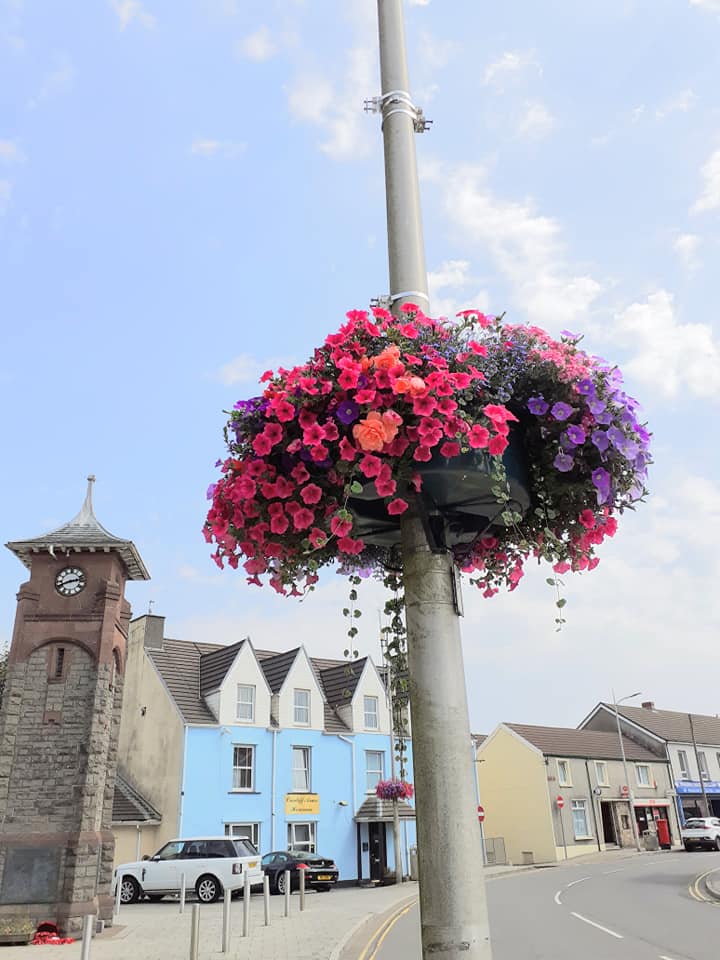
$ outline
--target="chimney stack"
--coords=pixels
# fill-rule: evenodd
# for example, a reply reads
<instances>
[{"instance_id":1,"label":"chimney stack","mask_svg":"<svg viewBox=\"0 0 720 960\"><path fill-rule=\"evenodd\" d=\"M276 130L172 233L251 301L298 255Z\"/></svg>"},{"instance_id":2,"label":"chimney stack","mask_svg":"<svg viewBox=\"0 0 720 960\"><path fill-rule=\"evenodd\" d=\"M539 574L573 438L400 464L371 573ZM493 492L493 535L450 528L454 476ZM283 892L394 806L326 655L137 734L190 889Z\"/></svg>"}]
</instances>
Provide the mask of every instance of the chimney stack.
<instances>
[{"instance_id":1,"label":"chimney stack","mask_svg":"<svg viewBox=\"0 0 720 960\"><path fill-rule=\"evenodd\" d=\"M641 707L644 709L651 711L655 709L655 705L653 701L644 701L646 702L642 702Z\"/></svg>"}]
</instances>

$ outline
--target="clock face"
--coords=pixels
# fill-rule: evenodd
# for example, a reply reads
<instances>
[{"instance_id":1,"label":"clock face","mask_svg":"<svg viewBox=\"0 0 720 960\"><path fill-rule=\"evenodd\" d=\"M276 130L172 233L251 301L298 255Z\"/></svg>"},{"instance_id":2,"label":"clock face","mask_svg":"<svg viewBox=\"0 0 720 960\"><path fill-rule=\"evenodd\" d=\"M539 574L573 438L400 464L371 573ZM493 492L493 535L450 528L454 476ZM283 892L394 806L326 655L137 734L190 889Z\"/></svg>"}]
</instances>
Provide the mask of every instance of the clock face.
<instances>
[{"instance_id":1,"label":"clock face","mask_svg":"<svg viewBox=\"0 0 720 960\"><path fill-rule=\"evenodd\" d=\"M60 595L67 597L74 596L80 593L84 588L86 584L86 575L82 570L76 567L67 567L60 571L55 578L55 588Z\"/></svg>"}]
</instances>

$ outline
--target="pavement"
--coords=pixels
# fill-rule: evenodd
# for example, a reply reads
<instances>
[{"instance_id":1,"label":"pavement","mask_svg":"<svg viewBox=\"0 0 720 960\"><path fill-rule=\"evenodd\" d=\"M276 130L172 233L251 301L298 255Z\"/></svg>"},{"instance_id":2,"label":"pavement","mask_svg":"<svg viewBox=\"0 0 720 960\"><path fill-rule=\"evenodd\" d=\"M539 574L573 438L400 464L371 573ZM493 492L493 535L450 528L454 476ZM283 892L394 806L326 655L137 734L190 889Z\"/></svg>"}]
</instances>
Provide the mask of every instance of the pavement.
<instances>
[{"instance_id":1,"label":"pavement","mask_svg":"<svg viewBox=\"0 0 720 960\"><path fill-rule=\"evenodd\" d=\"M418 884L412 880L402 884L382 887L341 887L326 893L310 891L306 894L305 911L300 911L299 895L295 892L290 899L290 916L284 917L284 897L270 896L270 924L265 926L262 894L255 894L251 897L249 935L243 938L243 900L231 902L231 933L228 953L222 953L222 903L200 906L200 941L198 960L327 960L347 960L359 956L375 929L391 914L418 898ZM158 903L145 902L122 906L114 924L92 940L90 960L172 960L189 957L192 905L189 900L181 915L177 899L168 899ZM582 862L610 862L644 855L628 850L604 852L545 866L553 869ZM486 879L492 879L544 868L544 864L517 866L492 866L485 869ZM67 960L80 960L81 942L52 948ZM7 947L2 948L2 960L13 960L27 955L28 947Z\"/></svg>"}]
</instances>

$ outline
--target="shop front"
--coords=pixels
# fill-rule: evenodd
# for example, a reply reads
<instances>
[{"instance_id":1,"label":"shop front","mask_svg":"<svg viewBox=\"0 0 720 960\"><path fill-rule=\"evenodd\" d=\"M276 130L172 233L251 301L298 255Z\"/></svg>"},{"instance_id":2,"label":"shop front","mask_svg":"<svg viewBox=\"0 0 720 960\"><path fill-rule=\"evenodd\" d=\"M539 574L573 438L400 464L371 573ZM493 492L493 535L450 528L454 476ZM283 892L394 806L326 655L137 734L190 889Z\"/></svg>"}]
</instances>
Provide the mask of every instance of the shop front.
<instances>
[{"instance_id":1,"label":"shop front","mask_svg":"<svg viewBox=\"0 0 720 960\"><path fill-rule=\"evenodd\" d=\"M665 800L636 799L634 803L636 821L640 838L649 835L656 838L660 849L670 849L673 843L679 843L679 838L674 835L674 828L671 822L671 801Z\"/></svg>"},{"instance_id":2,"label":"shop front","mask_svg":"<svg viewBox=\"0 0 720 960\"><path fill-rule=\"evenodd\" d=\"M367 798L355 816L357 835L357 874L359 883L383 884L394 875L393 803L373 796ZM399 801L398 806L401 829L403 875L409 875L409 847L415 844L415 812L412 806L405 801Z\"/></svg>"},{"instance_id":3,"label":"shop front","mask_svg":"<svg viewBox=\"0 0 720 960\"><path fill-rule=\"evenodd\" d=\"M678 802L678 810L682 825L688 819L694 817L702 817L707 815L720 817L720 782L707 780L703 782L685 780L675 782ZM705 812L705 799L707 799L708 813Z\"/></svg>"}]
</instances>

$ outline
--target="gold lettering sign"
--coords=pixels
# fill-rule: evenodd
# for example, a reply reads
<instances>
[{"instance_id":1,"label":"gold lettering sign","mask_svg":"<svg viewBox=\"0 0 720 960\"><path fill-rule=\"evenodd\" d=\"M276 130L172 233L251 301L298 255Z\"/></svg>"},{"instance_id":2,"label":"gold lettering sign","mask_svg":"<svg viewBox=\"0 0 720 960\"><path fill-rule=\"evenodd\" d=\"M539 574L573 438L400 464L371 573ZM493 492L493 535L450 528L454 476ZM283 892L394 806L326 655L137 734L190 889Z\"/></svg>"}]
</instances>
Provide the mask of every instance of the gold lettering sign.
<instances>
[{"instance_id":1,"label":"gold lettering sign","mask_svg":"<svg viewBox=\"0 0 720 960\"><path fill-rule=\"evenodd\" d=\"M310 793L306 794L296 793L285 794L285 815L319 815L320 811L320 802L318 794Z\"/></svg>"}]
</instances>

